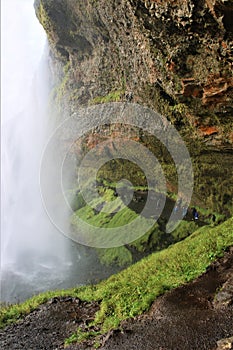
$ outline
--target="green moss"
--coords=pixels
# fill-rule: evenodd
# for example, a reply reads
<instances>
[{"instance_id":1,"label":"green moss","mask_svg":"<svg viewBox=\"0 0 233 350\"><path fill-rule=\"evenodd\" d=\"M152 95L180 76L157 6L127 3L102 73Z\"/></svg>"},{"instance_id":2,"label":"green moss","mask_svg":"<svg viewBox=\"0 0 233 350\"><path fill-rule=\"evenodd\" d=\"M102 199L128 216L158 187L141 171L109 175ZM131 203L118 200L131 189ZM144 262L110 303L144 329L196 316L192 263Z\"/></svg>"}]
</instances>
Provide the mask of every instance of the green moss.
<instances>
[{"instance_id":1,"label":"green moss","mask_svg":"<svg viewBox=\"0 0 233 350\"><path fill-rule=\"evenodd\" d=\"M179 225L171 234L175 242L179 241L189 236L195 231L196 231L197 227L196 223L192 221L186 221L182 220ZM173 225L172 222L171 225Z\"/></svg>"},{"instance_id":2,"label":"green moss","mask_svg":"<svg viewBox=\"0 0 233 350\"><path fill-rule=\"evenodd\" d=\"M110 228L119 227L129 223L137 217L136 213L127 207L126 208L120 198L114 197L115 202L107 201L105 196L102 200L101 196L98 200L92 202L91 206L87 205L74 213L72 217L72 223L75 227L78 223L77 219L78 217L92 225L99 227ZM110 215L108 212L112 213L116 212L114 216ZM77 231L79 231L79 227L77 225ZM108 194L111 191L107 191ZM98 208L101 208L100 212ZM110 197L106 197L109 199Z\"/></svg>"},{"instance_id":3,"label":"green moss","mask_svg":"<svg viewBox=\"0 0 233 350\"><path fill-rule=\"evenodd\" d=\"M232 231L233 219L231 219L216 228L204 227L195 232L193 235L161 252L155 253L115 276L110 277L108 280L101 283L96 287L88 287L81 292L80 296L85 299L92 300L102 300L100 310L96 315L95 324L100 325L103 332L105 332L113 327L123 319L137 315L146 310L154 299L165 291L191 280L205 271L207 267L216 257L221 255L223 250L228 246L233 245L233 238Z\"/></svg>"},{"instance_id":4,"label":"green moss","mask_svg":"<svg viewBox=\"0 0 233 350\"><path fill-rule=\"evenodd\" d=\"M36 12L39 20L43 27L46 28L48 23L49 23L49 18L47 13L44 7L42 2L41 1L38 7Z\"/></svg>"},{"instance_id":5,"label":"green moss","mask_svg":"<svg viewBox=\"0 0 233 350\"><path fill-rule=\"evenodd\" d=\"M21 304L8 307L2 307L0 315L0 321L2 326L15 322L24 315L35 309L41 304L55 296L61 296L68 295L81 298L81 299L89 302L94 301L100 301L100 309L96 314L95 319L90 327L94 325L99 328L99 333L104 333L112 329L117 328L122 320L138 315L148 309L157 296L172 288L176 287L194 279L206 270L210 263L223 254L223 251L228 247L233 245L233 236L232 232L233 224L233 217L222 224L214 228L208 227L203 227L184 240L160 252L153 254L137 263L125 270L94 286L87 286L64 291L48 292L32 298ZM67 343L80 340L80 330L67 340ZM92 330L88 329L84 338L89 337L96 336L96 334L91 334Z\"/></svg>"},{"instance_id":6,"label":"green moss","mask_svg":"<svg viewBox=\"0 0 233 350\"><path fill-rule=\"evenodd\" d=\"M70 338L65 341L65 345L68 345L73 343L74 342L82 342L91 338L96 337L101 333L97 331L93 331L85 332L80 329L78 329L77 333L72 335ZM96 344L98 344L97 341Z\"/></svg>"},{"instance_id":7,"label":"green moss","mask_svg":"<svg viewBox=\"0 0 233 350\"><path fill-rule=\"evenodd\" d=\"M232 202L231 197L231 189L233 185L233 177L231 169L233 165L232 160L231 154L222 152L212 152L207 150L203 150L203 152L197 157L193 158L194 175L194 179L195 183L194 190L195 194L201 199L210 212L220 213L224 215L231 216L233 212Z\"/></svg>"},{"instance_id":8,"label":"green moss","mask_svg":"<svg viewBox=\"0 0 233 350\"><path fill-rule=\"evenodd\" d=\"M104 265L109 266L115 264L121 267L124 266L130 265L133 261L132 255L131 253L126 247L122 246L122 247L111 248L105 249L98 249L97 252L100 260Z\"/></svg>"},{"instance_id":9,"label":"green moss","mask_svg":"<svg viewBox=\"0 0 233 350\"><path fill-rule=\"evenodd\" d=\"M120 180L122 179L126 179L128 180L136 186L145 186L146 184L146 180L145 175L138 165L126 159L115 159L113 160L108 162L103 165L98 171L98 178L102 179L102 181L104 185L108 183L109 183L112 188L112 184L116 183ZM136 151L135 149L134 153L136 156ZM145 162L147 161L146 159Z\"/></svg>"},{"instance_id":10,"label":"green moss","mask_svg":"<svg viewBox=\"0 0 233 350\"><path fill-rule=\"evenodd\" d=\"M102 194L103 199L107 202L110 202L116 199L116 197L114 195L115 191L113 189L107 188L102 188L102 193L99 194Z\"/></svg>"},{"instance_id":11,"label":"green moss","mask_svg":"<svg viewBox=\"0 0 233 350\"><path fill-rule=\"evenodd\" d=\"M68 62L64 65L63 70L65 76L69 71L71 66L70 65L70 61L66 61Z\"/></svg>"},{"instance_id":12,"label":"green moss","mask_svg":"<svg viewBox=\"0 0 233 350\"><path fill-rule=\"evenodd\" d=\"M86 205L81 195L76 195L71 208L77 211L73 215L71 221L74 233L80 234L80 223L79 218L93 226L107 228L123 227L136 219L138 215L132 208L125 207L120 198L115 196L115 192L116 184L102 178L98 191L99 193L99 198L92 202L90 206ZM152 228L141 237L135 241L130 243L127 247L112 250L104 249L99 254L99 258L103 264L111 265L112 264L121 266L130 264L138 256L144 256L153 251L158 251L164 249L170 245L184 239L196 230L197 226L193 221L185 221L183 220L175 231L169 234L164 231L164 223L159 221L159 224L154 224ZM200 216L200 219L203 224L211 224L212 226L224 221L227 217L212 210L211 206L207 209L201 207L195 204ZM164 165L167 178L174 183L175 176L174 167L169 165ZM171 192L166 195L174 200L177 199L175 194ZM212 214L216 215L216 224L211 221ZM139 190L145 190L147 187L139 186Z\"/></svg>"},{"instance_id":13,"label":"green moss","mask_svg":"<svg viewBox=\"0 0 233 350\"><path fill-rule=\"evenodd\" d=\"M158 224L156 223L148 232L138 239L131 243L130 242L130 246L135 248L138 252L142 252L149 251L157 246L157 247L160 246L162 237L164 234L160 229Z\"/></svg>"},{"instance_id":14,"label":"green moss","mask_svg":"<svg viewBox=\"0 0 233 350\"><path fill-rule=\"evenodd\" d=\"M49 40L52 45L53 43L53 28L52 24L51 19L47 12L44 4L43 3L41 0L38 6L36 6L36 14L38 18L39 21L45 30Z\"/></svg>"},{"instance_id":15,"label":"green moss","mask_svg":"<svg viewBox=\"0 0 233 350\"><path fill-rule=\"evenodd\" d=\"M91 104L98 104L112 102L117 102L121 101L123 96L124 96L125 92L124 88L119 90L113 91L108 94L109 95L103 96L98 96L91 100L90 103Z\"/></svg>"}]
</instances>

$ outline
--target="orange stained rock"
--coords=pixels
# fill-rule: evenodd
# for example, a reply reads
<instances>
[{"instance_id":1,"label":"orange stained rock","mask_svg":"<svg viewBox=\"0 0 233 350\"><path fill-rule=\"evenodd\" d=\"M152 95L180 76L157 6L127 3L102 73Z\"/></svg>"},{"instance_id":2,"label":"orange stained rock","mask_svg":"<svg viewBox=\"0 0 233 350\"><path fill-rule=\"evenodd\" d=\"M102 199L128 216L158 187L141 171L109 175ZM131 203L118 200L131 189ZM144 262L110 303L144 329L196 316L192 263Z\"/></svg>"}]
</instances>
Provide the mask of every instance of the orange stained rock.
<instances>
[{"instance_id":1,"label":"orange stained rock","mask_svg":"<svg viewBox=\"0 0 233 350\"><path fill-rule=\"evenodd\" d=\"M203 134L205 136L209 136L219 132L219 130L214 126L200 126L199 129Z\"/></svg>"}]
</instances>

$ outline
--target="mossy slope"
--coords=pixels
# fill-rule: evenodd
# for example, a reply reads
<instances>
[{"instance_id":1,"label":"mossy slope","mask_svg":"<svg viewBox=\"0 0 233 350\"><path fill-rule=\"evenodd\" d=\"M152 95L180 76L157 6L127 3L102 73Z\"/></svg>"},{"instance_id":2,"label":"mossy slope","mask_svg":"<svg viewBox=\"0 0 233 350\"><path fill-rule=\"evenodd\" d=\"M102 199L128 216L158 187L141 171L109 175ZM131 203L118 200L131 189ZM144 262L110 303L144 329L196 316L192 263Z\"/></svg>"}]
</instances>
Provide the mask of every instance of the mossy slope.
<instances>
[{"instance_id":1,"label":"mossy slope","mask_svg":"<svg viewBox=\"0 0 233 350\"><path fill-rule=\"evenodd\" d=\"M192 221L182 221L179 226L174 232L168 233L165 232L165 224L167 217L161 218L156 222L153 215L155 209L151 207L151 217L148 218L140 217L141 226L149 220L151 223L151 228L146 232L132 242L126 238L131 237L131 233L127 236L127 231L125 234L126 241L131 243L123 246L105 249L97 249L98 255L102 264L107 265L112 265L112 264L125 267L153 252L161 250L183 239L188 236L198 228L197 224ZM80 193L78 193L73 201L73 207L76 209L71 218L71 223L74 236L78 237L81 229L79 219L83 220L92 226L100 227L108 229L119 227L123 227L136 219L139 215L135 212L135 208L126 207L120 198L114 197L114 190L109 188L104 188L103 195L97 200L93 201L92 206L86 205ZM136 204L136 208L145 204L146 198L141 198L141 202ZM171 214L167 207L165 210L168 217ZM105 207L110 210L110 214L106 213ZM146 190L143 192L139 192L146 194ZM175 204L171 201L170 199L170 204Z\"/></svg>"},{"instance_id":2,"label":"mossy slope","mask_svg":"<svg viewBox=\"0 0 233 350\"><path fill-rule=\"evenodd\" d=\"M8 307L1 310L1 326L4 326L17 320L54 296L62 295L66 295L78 297L83 300L90 302L95 300L100 302L100 309L96 314L93 324L99 329L97 333L93 333L88 328L85 334L79 331L66 341L67 343L80 340L89 337L95 336L99 333L104 333L111 329L118 327L122 320L138 315L148 309L157 296L172 288L176 287L192 280L205 271L208 266L218 257L222 255L224 250L228 247L233 245L233 217L222 224L213 228L204 226L184 240L160 252L153 254L137 263L125 270L94 286L86 286L65 291L48 292L32 298L22 304Z\"/></svg>"}]
</instances>

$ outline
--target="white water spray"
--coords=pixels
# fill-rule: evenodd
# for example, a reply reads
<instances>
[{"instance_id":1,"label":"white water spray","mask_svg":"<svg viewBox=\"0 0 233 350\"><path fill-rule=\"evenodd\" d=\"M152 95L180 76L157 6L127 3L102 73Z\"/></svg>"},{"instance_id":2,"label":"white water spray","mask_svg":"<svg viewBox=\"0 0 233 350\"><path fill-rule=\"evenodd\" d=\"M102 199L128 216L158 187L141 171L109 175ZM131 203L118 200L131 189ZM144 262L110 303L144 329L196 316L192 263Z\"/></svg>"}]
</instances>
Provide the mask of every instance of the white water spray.
<instances>
[{"instance_id":1,"label":"white water spray","mask_svg":"<svg viewBox=\"0 0 233 350\"><path fill-rule=\"evenodd\" d=\"M49 116L47 110L49 90L49 84L48 55L46 51L46 36L35 15L33 4L33 0L3 0L2 5L2 126L1 132L2 148L2 181L1 260L1 272L2 278L1 299L5 301L21 298L21 293L25 293L24 297L38 291L56 287L64 279L61 272L69 263L67 240L57 232L47 216L42 205L39 183L40 162L43 148L47 137Z\"/></svg>"},{"instance_id":2,"label":"white water spray","mask_svg":"<svg viewBox=\"0 0 233 350\"><path fill-rule=\"evenodd\" d=\"M46 36L35 15L33 4L34 0L2 0L2 114L1 137L2 150L1 155L2 176L1 187L1 217L1 301L10 302L19 302L41 291L62 288L67 288L87 283L92 283L109 275L118 270L110 268L103 268L99 263L94 250L82 248L58 232L49 219L43 207L39 183L40 163L44 147L51 133L52 119L47 110L49 90L48 47L46 51ZM53 159L49 168L47 187L52 187ZM64 220L70 221L64 212ZM53 188L49 188L49 193L53 193Z\"/></svg>"}]
</instances>

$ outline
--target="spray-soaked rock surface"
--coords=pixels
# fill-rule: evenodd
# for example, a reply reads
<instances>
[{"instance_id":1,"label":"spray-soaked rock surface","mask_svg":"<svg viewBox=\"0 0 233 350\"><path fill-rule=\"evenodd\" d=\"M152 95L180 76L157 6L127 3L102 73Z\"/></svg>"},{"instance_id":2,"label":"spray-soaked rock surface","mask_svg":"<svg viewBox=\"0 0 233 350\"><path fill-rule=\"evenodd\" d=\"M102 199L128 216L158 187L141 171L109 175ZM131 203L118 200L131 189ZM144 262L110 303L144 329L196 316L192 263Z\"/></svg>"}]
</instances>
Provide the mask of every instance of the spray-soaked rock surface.
<instances>
[{"instance_id":1,"label":"spray-soaked rock surface","mask_svg":"<svg viewBox=\"0 0 233 350\"><path fill-rule=\"evenodd\" d=\"M136 318L123 323L122 330L112 332L103 336L102 341L102 349L109 350L133 349L160 350L195 350L206 349L210 350L225 349L232 349L233 325L233 287L232 283L233 269L233 248L225 256L211 266L205 274L191 283L167 293L155 301L149 312ZM79 327L83 328L88 323L93 320L95 313L99 308L98 303L87 303L75 298L54 298L27 316L17 324L8 327L0 333L0 347L5 350L20 349L36 350L59 349L64 349L64 339L71 335ZM66 350L94 349L93 344L83 343L85 344L68 346ZM222 292L225 298L219 296Z\"/></svg>"}]
</instances>

